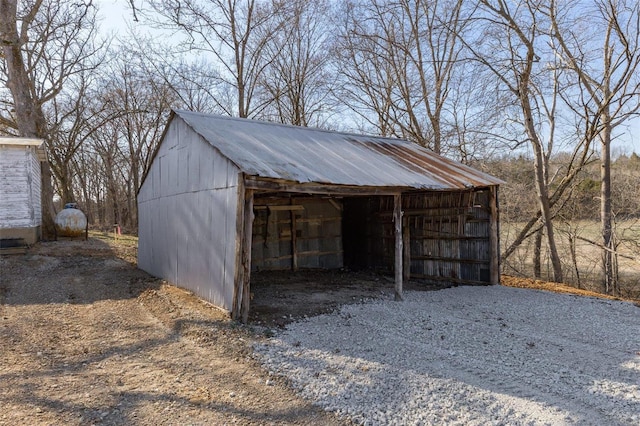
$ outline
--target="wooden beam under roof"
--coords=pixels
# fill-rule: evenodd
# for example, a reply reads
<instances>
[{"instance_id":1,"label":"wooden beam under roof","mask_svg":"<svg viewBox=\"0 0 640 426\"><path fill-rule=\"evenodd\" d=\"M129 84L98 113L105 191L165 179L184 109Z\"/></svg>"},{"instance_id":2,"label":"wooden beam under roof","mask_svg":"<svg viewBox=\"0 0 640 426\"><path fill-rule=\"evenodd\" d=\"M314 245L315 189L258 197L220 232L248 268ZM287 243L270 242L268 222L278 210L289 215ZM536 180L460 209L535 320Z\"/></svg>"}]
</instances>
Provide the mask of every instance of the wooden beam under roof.
<instances>
[{"instance_id":1,"label":"wooden beam under roof","mask_svg":"<svg viewBox=\"0 0 640 426\"><path fill-rule=\"evenodd\" d=\"M269 179L250 176L245 176L245 184L247 189L251 189L256 191L273 192L282 192L307 194L330 195L359 196L371 196L394 195L404 191L409 191L413 188L372 187L364 186L353 186L329 184L310 182L312 183L300 183L277 179Z\"/></svg>"}]
</instances>

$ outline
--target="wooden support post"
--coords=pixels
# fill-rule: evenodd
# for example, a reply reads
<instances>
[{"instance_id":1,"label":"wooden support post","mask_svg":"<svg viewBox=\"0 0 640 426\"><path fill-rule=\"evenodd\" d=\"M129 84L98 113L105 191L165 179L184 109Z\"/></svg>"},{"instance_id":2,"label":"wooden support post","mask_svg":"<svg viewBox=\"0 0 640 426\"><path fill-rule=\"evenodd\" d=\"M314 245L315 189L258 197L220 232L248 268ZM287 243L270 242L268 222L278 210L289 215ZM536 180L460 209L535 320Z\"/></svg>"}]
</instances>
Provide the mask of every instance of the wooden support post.
<instances>
[{"instance_id":1,"label":"wooden support post","mask_svg":"<svg viewBox=\"0 0 640 426\"><path fill-rule=\"evenodd\" d=\"M297 250L296 219L296 211L291 209L290 213L291 227L291 249L292 259L291 268L293 272L297 271L298 267Z\"/></svg>"},{"instance_id":2,"label":"wooden support post","mask_svg":"<svg viewBox=\"0 0 640 426\"><path fill-rule=\"evenodd\" d=\"M251 263L252 237L252 230L254 217L253 206L253 190L245 188L243 224L242 261L243 276L242 287L242 304L241 308L242 314L242 322L247 323L249 314L251 294L250 289Z\"/></svg>"},{"instance_id":3,"label":"wooden support post","mask_svg":"<svg viewBox=\"0 0 640 426\"><path fill-rule=\"evenodd\" d=\"M403 299L402 291L403 281L403 246L402 223L401 194L394 194L394 223L395 245L395 265L394 269L395 275L395 300L399 301Z\"/></svg>"},{"instance_id":4,"label":"wooden support post","mask_svg":"<svg viewBox=\"0 0 640 426\"><path fill-rule=\"evenodd\" d=\"M403 221L402 239L403 253L403 281L407 281L410 279L411 257L410 231L409 222L409 218L404 216Z\"/></svg>"},{"instance_id":5,"label":"wooden support post","mask_svg":"<svg viewBox=\"0 0 640 426\"><path fill-rule=\"evenodd\" d=\"M234 282L233 299L231 313L232 320L239 320L241 316L242 296L242 291L244 280L243 260L244 228L245 185L244 182L244 175L240 172L236 208L235 250L235 261Z\"/></svg>"},{"instance_id":6,"label":"wooden support post","mask_svg":"<svg viewBox=\"0 0 640 426\"><path fill-rule=\"evenodd\" d=\"M500 276L499 229L498 191L498 186L491 186L489 192L490 222L489 230L490 234L490 283L496 285L500 283Z\"/></svg>"}]
</instances>

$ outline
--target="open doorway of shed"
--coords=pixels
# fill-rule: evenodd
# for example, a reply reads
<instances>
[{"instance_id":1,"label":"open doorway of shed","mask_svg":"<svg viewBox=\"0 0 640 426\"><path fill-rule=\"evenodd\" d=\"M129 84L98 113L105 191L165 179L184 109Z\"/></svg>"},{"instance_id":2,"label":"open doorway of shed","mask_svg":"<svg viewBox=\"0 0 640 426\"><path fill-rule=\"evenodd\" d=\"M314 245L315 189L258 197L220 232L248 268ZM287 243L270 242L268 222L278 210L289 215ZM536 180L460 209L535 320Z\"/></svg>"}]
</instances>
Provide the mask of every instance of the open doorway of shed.
<instances>
[{"instance_id":1,"label":"open doorway of shed","mask_svg":"<svg viewBox=\"0 0 640 426\"><path fill-rule=\"evenodd\" d=\"M296 272L286 271L263 271L251 276L251 292L252 298L249 319L251 323L273 327L283 326L293 321L333 311L341 305L359 303L379 298L393 299L394 285L393 277L372 271L352 271L344 269L336 270L301 270ZM429 290L443 287L422 285L414 282L408 282L405 288L409 290Z\"/></svg>"},{"instance_id":2,"label":"open doorway of shed","mask_svg":"<svg viewBox=\"0 0 640 426\"><path fill-rule=\"evenodd\" d=\"M379 225L380 217L373 213L383 200L378 196L342 197L320 196L295 196L286 194L278 196L257 196L254 200L254 216L252 243L251 306L249 318L251 322L278 326L303 317L328 312L343 304L360 302L381 297L394 297L394 284L392 262L384 262L382 238L375 229L382 229Z\"/></svg>"},{"instance_id":3,"label":"open doorway of shed","mask_svg":"<svg viewBox=\"0 0 640 426\"><path fill-rule=\"evenodd\" d=\"M370 194L340 197L282 194L256 197L252 244L251 311L269 311L275 306L281 306L282 317L292 315L287 309L301 313L322 310L322 300L329 307L376 295L392 294L394 284L393 277L397 243L394 221L394 196ZM461 284L489 284L492 280L489 268L497 268L497 248L497 220L491 206L489 190L485 188L472 188L459 191L413 192L402 195L402 265L404 289L429 289Z\"/></svg>"},{"instance_id":4,"label":"open doorway of shed","mask_svg":"<svg viewBox=\"0 0 640 426\"><path fill-rule=\"evenodd\" d=\"M252 274L263 271L286 270L295 271L309 269L331 270L344 268L350 270L376 269L392 273L392 251L385 250L384 240L393 238L393 234L384 235L383 223L392 221L390 217L384 218L377 214L381 203L392 202L391 197L279 196L255 197L254 204L254 218L252 236L252 253L251 264Z\"/></svg>"}]
</instances>

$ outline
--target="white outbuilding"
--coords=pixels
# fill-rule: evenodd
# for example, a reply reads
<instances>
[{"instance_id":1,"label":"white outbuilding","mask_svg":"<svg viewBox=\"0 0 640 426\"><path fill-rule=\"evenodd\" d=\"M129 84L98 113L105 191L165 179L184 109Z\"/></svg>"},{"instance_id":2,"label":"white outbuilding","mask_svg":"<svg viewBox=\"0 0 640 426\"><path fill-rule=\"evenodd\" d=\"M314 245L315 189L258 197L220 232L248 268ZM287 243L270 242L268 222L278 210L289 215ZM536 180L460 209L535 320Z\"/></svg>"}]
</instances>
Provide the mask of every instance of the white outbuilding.
<instances>
[{"instance_id":1,"label":"white outbuilding","mask_svg":"<svg viewBox=\"0 0 640 426\"><path fill-rule=\"evenodd\" d=\"M27 244L32 244L39 240L41 232L41 168L38 149L44 141L38 139L1 137L0 142L0 239L4 247L10 247L14 242L18 245Z\"/></svg>"}]
</instances>

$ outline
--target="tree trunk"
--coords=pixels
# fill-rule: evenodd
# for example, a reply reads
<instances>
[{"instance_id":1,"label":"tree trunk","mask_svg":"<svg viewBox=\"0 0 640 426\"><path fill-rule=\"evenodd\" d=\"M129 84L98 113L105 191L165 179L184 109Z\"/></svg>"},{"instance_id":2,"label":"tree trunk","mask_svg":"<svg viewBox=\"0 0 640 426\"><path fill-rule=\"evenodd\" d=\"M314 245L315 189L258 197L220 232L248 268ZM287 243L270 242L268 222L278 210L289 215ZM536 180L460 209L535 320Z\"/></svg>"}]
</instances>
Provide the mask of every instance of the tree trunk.
<instances>
[{"instance_id":1,"label":"tree trunk","mask_svg":"<svg viewBox=\"0 0 640 426\"><path fill-rule=\"evenodd\" d=\"M600 209L601 225L603 249L602 253L603 265L603 292L608 293L612 293L615 288L615 276L613 266L613 253L614 249L612 235L612 217L611 194L611 154L610 150L611 132L611 125L605 125L601 135L601 202ZM603 123L610 123L610 121L603 117Z\"/></svg>"},{"instance_id":2,"label":"tree trunk","mask_svg":"<svg viewBox=\"0 0 640 426\"><path fill-rule=\"evenodd\" d=\"M45 150L47 145L47 127L41 105L36 102L32 96L35 91L29 77L22 53L22 41L19 36L17 25L17 0L0 0L0 36L2 36L2 51L5 62L7 77L7 87L11 93L15 110L15 118L19 134L24 137L36 138L45 140ZM42 238L46 240L55 238L56 234L54 221L55 211L53 204L53 187L51 181L51 171L49 163L45 160L41 165L41 201L42 223ZM28 25L24 21L21 25ZM38 3L34 8L39 7Z\"/></svg>"},{"instance_id":3,"label":"tree trunk","mask_svg":"<svg viewBox=\"0 0 640 426\"><path fill-rule=\"evenodd\" d=\"M536 232L534 242L534 260L533 264L534 272L534 276L537 280L541 278L541 270L542 258L541 254L543 233L541 229Z\"/></svg>"},{"instance_id":4,"label":"tree trunk","mask_svg":"<svg viewBox=\"0 0 640 426\"><path fill-rule=\"evenodd\" d=\"M535 157L534 166L536 190L538 198L543 226L546 233L548 242L550 255L554 273L554 282L563 282L563 278L562 265L558 253L555 241L555 235L552 221L551 210L551 206L545 174L545 157L541 146L541 142L534 127L533 114L528 95L528 75L523 75L520 87L520 95L522 110L524 115L527 134L531 142Z\"/></svg>"},{"instance_id":5,"label":"tree trunk","mask_svg":"<svg viewBox=\"0 0 640 426\"><path fill-rule=\"evenodd\" d=\"M554 281L559 283L563 282L563 278L562 265L558 253L555 241L555 234L551 214L550 204L546 184L543 180L539 168L538 160L536 163L536 184L544 228L547 234L550 255L554 273Z\"/></svg>"},{"instance_id":6,"label":"tree trunk","mask_svg":"<svg viewBox=\"0 0 640 426\"><path fill-rule=\"evenodd\" d=\"M62 200L63 204L66 203L76 202L75 194L73 188L72 175L71 171L67 165L65 164L60 172L61 173L55 173L57 179L58 185L59 194Z\"/></svg>"},{"instance_id":7,"label":"tree trunk","mask_svg":"<svg viewBox=\"0 0 640 426\"><path fill-rule=\"evenodd\" d=\"M42 235L41 237L44 241L57 239L57 232L55 226L55 219L56 214L53 202L53 191L52 178L49 161L46 160L41 163L41 203L42 225Z\"/></svg>"}]
</instances>

